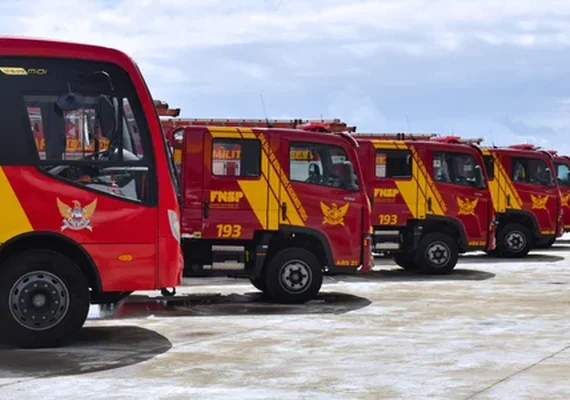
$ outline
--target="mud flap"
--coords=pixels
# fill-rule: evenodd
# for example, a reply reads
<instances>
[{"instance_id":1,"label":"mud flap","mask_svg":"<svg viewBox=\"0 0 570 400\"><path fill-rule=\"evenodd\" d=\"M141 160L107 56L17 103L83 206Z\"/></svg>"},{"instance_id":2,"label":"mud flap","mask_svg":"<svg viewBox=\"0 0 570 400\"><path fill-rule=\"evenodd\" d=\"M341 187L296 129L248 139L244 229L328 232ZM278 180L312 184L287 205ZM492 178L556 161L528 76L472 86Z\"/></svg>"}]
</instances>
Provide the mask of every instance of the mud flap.
<instances>
[{"instance_id":1,"label":"mud flap","mask_svg":"<svg viewBox=\"0 0 570 400\"><path fill-rule=\"evenodd\" d=\"M255 253L254 257L255 259L253 273L253 278L261 278L263 268L267 254L268 249L269 245L258 245L255 249Z\"/></svg>"}]
</instances>

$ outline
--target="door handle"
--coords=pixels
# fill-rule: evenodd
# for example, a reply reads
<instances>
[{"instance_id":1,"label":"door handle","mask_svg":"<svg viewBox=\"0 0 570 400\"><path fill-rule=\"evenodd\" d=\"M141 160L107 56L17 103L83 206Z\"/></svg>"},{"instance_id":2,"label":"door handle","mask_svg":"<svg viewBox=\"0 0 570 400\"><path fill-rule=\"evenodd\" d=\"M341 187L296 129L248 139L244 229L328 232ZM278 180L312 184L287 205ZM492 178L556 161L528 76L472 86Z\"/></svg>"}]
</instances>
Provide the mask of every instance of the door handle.
<instances>
[{"instance_id":1,"label":"door handle","mask_svg":"<svg viewBox=\"0 0 570 400\"><path fill-rule=\"evenodd\" d=\"M478 197L482 197L484 195L480 192L475 192L474 195Z\"/></svg>"},{"instance_id":2,"label":"door handle","mask_svg":"<svg viewBox=\"0 0 570 400\"><path fill-rule=\"evenodd\" d=\"M203 204L203 212L204 218L208 218L209 216L209 202L207 199Z\"/></svg>"},{"instance_id":3,"label":"door handle","mask_svg":"<svg viewBox=\"0 0 570 400\"><path fill-rule=\"evenodd\" d=\"M506 198L507 206L508 207L512 206L511 205L510 196L510 194L507 194Z\"/></svg>"},{"instance_id":4,"label":"door handle","mask_svg":"<svg viewBox=\"0 0 570 400\"><path fill-rule=\"evenodd\" d=\"M287 218L287 203L285 202L283 202L281 206L282 219L284 222Z\"/></svg>"},{"instance_id":5,"label":"door handle","mask_svg":"<svg viewBox=\"0 0 570 400\"><path fill-rule=\"evenodd\" d=\"M432 209L432 201L431 197L428 197L427 202L428 211L430 211L431 213Z\"/></svg>"}]
</instances>

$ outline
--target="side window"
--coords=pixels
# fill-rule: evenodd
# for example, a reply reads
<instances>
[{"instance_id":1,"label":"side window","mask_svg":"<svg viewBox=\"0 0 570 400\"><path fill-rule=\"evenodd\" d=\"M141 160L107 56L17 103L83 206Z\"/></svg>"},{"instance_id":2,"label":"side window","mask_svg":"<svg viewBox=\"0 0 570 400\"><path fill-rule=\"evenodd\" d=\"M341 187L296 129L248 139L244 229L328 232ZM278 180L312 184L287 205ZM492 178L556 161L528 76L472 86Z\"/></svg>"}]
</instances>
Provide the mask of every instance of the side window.
<instances>
[{"instance_id":1,"label":"side window","mask_svg":"<svg viewBox=\"0 0 570 400\"><path fill-rule=\"evenodd\" d=\"M255 139L214 139L212 143L212 175L218 176L260 177L261 165L261 146L259 140Z\"/></svg>"},{"instance_id":2,"label":"side window","mask_svg":"<svg viewBox=\"0 0 570 400\"><path fill-rule=\"evenodd\" d=\"M556 164L557 175L557 179L559 184L565 186L570 186L570 170L568 166L565 164L560 163Z\"/></svg>"},{"instance_id":3,"label":"side window","mask_svg":"<svg viewBox=\"0 0 570 400\"><path fill-rule=\"evenodd\" d=\"M433 179L438 182L451 183L451 177L448 163L442 152L438 152L433 154Z\"/></svg>"},{"instance_id":4,"label":"side window","mask_svg":"<svg viewBox=\"0 0 570 400\"><path fill-rule=\"evenodd\" d=\"M476 160L472 155L465 153L439 152L435 152L433 156L433 179L438 182L475 187L480 187L484 184L480 166L477 164Z\"/></svg>"},{"instance_id":5,"label":"side window","mask_svg":"<svg viewBox=\"0 0 570 400\"><path fill-rule=\"evenodd\" d=\"M494 179L494 160L492 156L488 155L483 157L484 158L485 166L488 177L489 180Z\"/></svg>"},{"instance_id":6,"label":"side window","mask_svg":"<svg viewBox=\"0 0 570 400\"><path fill-rule=\"evenodd\" d=\"M345 150L340 146L316 143L296 142L290 144L289 155L289 179L293 181L354 191L359 191L357 179L352 165Z\"/></svg>"},{"instance_id":7,"label":"side window","mask_svg":"<svg viewBox=\"0 0 570 400\"><path fill-rule=\"evenodd\" d=\"M534 185L552 187L554 183L552 172L549 170L545 161L541 159L531 158L524 158L513 158L512 163L512 171L511 178L516 182L524 183Z\"/></svg>"},{"instance_id":8,"label":"side window","mask_svg":"<svg viewBox=\"0 0 570 400\"><path fill-rule=\"evenodd\" d=\"M127 72L113 64L89 61L47 58L33 58L1 57L0 62L24 73L0 73L0 85L2 92L0 98L0 143L10 141L10 152L18 154L17 158L6 152L0 152L0 164L34 165L56 178L97 192L138 202L154 203L156 199L154 168L149 158L144 156L151 153L152 146L147 123L135 89ZM42 73L26 73L26 71L42 71Z\"/></svg>"},{"instance_id":9,"label":"side window","mask_svg":"<svg viewBox=\"0 0 570 400\"><path fill-rule=\"evenodd\" d=\"M406 150L379 150L376 152L375 163L376 177L381 178L406 179L412 177L412 157L410 152Z\"/></svg>"}]
</instances>

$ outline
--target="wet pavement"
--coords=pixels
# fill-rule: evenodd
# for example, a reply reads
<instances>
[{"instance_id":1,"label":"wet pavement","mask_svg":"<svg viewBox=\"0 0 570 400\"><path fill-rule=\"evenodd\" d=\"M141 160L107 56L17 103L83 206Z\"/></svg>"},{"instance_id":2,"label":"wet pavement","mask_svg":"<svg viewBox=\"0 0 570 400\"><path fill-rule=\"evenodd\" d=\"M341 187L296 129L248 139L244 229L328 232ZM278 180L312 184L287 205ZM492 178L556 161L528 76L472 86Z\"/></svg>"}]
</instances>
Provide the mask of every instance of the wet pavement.
<instances>
[{"instance_id":1,"label":"wet pavement","mask_svg":"<svg viewBox=\"0 0 570 400\"><path fill-rule=\"evenodd\" d=\"M0 346L0 399L76 399L125 399L129 398L176 399L269 399L369 399L440 399L570 399L570 243L560 243L551 249L532 254L525 260L497 260L478 253L463 256L453 274L446 276L421 276L401 270L389 260L377 258L375 272L359 276L328 277L319 298L304 305L281 305L272 303L246 281L230 278L188 278L176 298L164 298L152 293L137 293L115 307L93 307L88 322L75 342L65 348L38 350L14 350Z\"/></svg>"}]
</instances>

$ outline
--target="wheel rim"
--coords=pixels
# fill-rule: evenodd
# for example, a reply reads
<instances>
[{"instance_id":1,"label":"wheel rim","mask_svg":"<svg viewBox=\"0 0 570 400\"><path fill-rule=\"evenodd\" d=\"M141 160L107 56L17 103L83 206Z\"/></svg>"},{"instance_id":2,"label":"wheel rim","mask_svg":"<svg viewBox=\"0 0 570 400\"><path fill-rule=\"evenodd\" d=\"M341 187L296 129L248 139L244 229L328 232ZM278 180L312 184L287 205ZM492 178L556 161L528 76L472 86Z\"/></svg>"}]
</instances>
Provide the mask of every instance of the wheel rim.
<instances>
[{"instance_id":1,"label":"wheel rim","mask_svg":"<svg viewBox=\"0 0 570 400\"><path fill-rule=\"evenodd\" d=\"M425 256L430 265L436 268L441 268L445 266L449 261L451 252L449 247L446 243L438 241L430 244L427 248L425 252Z\"/></svg>"},{"instance_id":2,"label":"wheel rim","mask_svg":"<svg viewBox=\"0 0 570 400\"><path fill-rule=\"evenodd\" d=\"M282 266L279 272L279 279L281 287L286 291L290 293L300 293L306 290L310 285L312 281L312 272L308 264L300 260L292 260Z\"/></svg>"},{"instance_id":3,"label":"wheel rim","mask_svg":"<svg viewBox=\"0 0 570 400\"><path fill-rule=\"evenodd\" d=\"M65 284L60 278L55 275L45 271L34 271L26 274L19 279L12 287L10 291L9 301L9 305L12 316L19 324L28 329L36 331L40 331L49 329L57 325L66 315L69 308L70 299L68 290Z\"/></svg>"},{"instance_id":4,"label":"wheel rim","mask_svg":"<svg viewBox=\"0 0 570 400\"><path fill-rule=\"evenodd\" d=\"M526 245L526 240L525 236L522 232L518 231L510 231L505 237L505 245L509 251L514 252L512 253L517 253L522 251Z\"/></svg>"}]
</instances>

